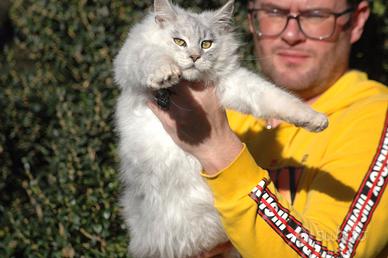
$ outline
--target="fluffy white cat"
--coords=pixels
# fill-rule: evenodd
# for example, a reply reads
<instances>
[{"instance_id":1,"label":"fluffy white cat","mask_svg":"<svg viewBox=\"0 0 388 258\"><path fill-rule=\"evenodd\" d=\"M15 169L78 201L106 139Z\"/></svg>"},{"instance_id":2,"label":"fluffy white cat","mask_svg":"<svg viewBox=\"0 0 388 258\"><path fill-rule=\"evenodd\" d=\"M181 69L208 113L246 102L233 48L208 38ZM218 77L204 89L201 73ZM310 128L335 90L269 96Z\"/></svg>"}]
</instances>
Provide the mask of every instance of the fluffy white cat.
<instances>
[{"instance_id":1,"label":"fluffy white cat","mask_svg":"<svg viewBox=\"0 0 388 258\"><path fill-rule=\"evenodd\" d=\"M213 11L205 11L197 14L172 4L167 0L154 0L154 10L131 29L124 45L114 61L115 80L122 90L118 100L116 118L120 138L119 147L124 192L121 201L123 207L125 220L130 232L129 252L136 258L178 258L195 257L221 243L228 241L217 213L213 206L212 194L200 175L201 165L197 159L181 150L170 138L159 121L145 104L153 96L151 92L177 84L181 78L188 80L210 82L216 85L217 92L222 104L226 107L259 117L281 119L313 131L320 131L327 127L327 120L324 115L316 112L296 98L274 86L256 74L241 67L238 60L238 44L231 29L234 1L229 1L220 9Z\"/></svg>"}]
</instances>

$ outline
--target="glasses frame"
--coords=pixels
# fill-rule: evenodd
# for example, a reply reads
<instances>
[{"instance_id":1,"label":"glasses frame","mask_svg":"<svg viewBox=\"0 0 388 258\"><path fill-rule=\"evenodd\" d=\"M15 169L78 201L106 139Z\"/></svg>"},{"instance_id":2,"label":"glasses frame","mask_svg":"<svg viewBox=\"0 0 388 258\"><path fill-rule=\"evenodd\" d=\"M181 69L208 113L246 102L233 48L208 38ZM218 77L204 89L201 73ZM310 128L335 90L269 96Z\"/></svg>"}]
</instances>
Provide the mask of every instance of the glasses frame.
<instances>
[{"instance_id":1,"label":"glasses frame","mask_svg":"<svg viewBox=\"0 0 388 258\"><path fill-rule=\"evenodd\" d=\"M302 16L307 12L302 12L295 15L290 13L289 12L287 16L284 17L287 19L284 27L279 33L272 35L266 35L258 31L257 27L255 30L256 34L260 37L265 36L272 37L276 37L282 34L286 29L291 19L295 19L297 22L299 30L301 31L306 38L317 40L324 40L329 38L333 36L337 22L337 19L342 16L355 11L355 7L350 7L339 13L333 12L325 12L326 14L334 16L334 21L332 31L330 35L318 37L312 37L305 33L301 25L300 18ZM268 9L266 8L252 8L247 11L252 15L258 11L268 11ZM256 27L254 24L252 26ZM254 17L251 18L255 19Z\"/></svg>"}]
</instances>

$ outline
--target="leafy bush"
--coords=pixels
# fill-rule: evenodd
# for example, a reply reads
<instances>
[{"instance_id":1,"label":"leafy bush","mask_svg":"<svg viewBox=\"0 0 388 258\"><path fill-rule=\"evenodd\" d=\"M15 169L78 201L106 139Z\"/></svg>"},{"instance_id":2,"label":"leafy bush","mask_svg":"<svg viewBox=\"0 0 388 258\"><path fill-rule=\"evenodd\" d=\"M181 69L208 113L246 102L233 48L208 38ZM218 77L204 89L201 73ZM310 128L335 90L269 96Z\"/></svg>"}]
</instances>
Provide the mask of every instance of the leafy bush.
<instances>
[{"instance_id":1,"label":"leafy bush","mask_svg":"<svg viewBox=\"0 0 388 258\"><path fill-rule=\"evenodd\" d=\"M129 27L143 16L152 1L84 0L54 1L38 0L14 0L9 8L10 1L3 1L0 5L0 28L0 87L0 241L0 257L125 257L128 238L120 216L117 201L120 191L117 168L116 139L113 126L113 110L118 91L112 81L112 60L124 40ZM246 1L238 1L236 23L245 25L240 27L239 31L243 42L249 42L250 36L246 33ZM377 41L385 38L387 25L386 8L380 0L375 2L376 23L386 25L378 33ZM383 67L384 52L378 52L377 58L372 59L377 72L372 75L378 79L387 81L387 62ZM379 45L367 40L360 43L354 54L357 65L372 64L367 57L368 51L363 50L363 46ZM185 6L207 8L217 8L222 1L182 1L175 1ZM253 66L250 44L241 49L246 65ZM376 46L373 50L384 51Z\"/></svg>"}]
</instances>

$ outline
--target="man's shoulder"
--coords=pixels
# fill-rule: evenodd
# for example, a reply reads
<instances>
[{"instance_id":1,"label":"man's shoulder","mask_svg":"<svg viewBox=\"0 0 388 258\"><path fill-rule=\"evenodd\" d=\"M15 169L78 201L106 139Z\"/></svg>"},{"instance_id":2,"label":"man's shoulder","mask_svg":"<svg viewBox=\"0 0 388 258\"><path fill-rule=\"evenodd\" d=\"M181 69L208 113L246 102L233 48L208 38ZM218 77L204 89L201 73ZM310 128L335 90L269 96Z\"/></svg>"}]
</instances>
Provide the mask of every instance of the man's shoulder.
<instances>
[{"instance_id":1,"label":"man's shoulder","mask_svg":"<svg viewBox=\"0 0 388 258\"><path fill-rule=\"evenodd\" d=\"M344 102L348 101L347 106L347 111L356 112L356 111L364 113L369 112L381 112L386 113L388 104L388 87L385 85L377 81L369 79L366 74L358 71L354 71L349 73L348 77L353 79L347 80L348 84L344 88L342 93L347 100ZM344 91L348 91L348 93L344 93Z\"/></svg>"},{"instance_id":2,"label":"man's shoulder","mask_svg":"<svg viewBox=\"0 0 388 258\"><path fill-rule=\"evenodd\" d=\"M362 87L372 92L373 94L371 95L375 96L379 96L381 97L383 96L387 97L388 95L388 86L387 86L380 82L374 80L368 79L359 82L359 87Z\"/></svg>"},{"instance_id":3,"label":"man's shoulder","mask_svg":"<svg viewBox=\"0 0 388 258\"><path fill-rule=\"evenodd\" d=\"M388 105L388 87L383 84L376 81L371 80L367 80L359 83L358 87L363 88L364 92L362 97L361 97L356 101L349 107L355 110L362 110L365 112L381 112L386 113Z\"/></svg>"}]
</instances>

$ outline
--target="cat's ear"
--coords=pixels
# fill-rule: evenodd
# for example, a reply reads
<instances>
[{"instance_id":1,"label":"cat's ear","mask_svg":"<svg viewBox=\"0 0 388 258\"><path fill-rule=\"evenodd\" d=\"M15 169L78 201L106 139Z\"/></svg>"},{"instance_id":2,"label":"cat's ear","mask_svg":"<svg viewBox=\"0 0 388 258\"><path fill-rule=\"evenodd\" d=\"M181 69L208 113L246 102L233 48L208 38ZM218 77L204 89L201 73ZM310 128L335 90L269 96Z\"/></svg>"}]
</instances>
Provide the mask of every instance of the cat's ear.
<instances>
[{"instance_id":1,"label":"cat's ear","mask_svg":"<svg viewBox=\"0 0 388 258\"><path fill-rule=\"evenodd\" d=\"M214 24L222 29L226 30L230 30L232 26L232 22L234 10L234 5L235 1L233 0L229 0L226 4L219 9L215 11L214 17L213 18L213 22Z\"/></svg>"},{"instance_id":2,"label":"cat's ear","mask_svg":"<svg viewBox=\"0 0 388 258\"><path fill-rule=\"evenodd\" d=\"M155 21L162 26L165 22L170 21L172 21L176 19L176 15L177 15L173 8L173 7L169 1L170 0L154 0L154 5Z\"/></svg>"}]
</instances>

